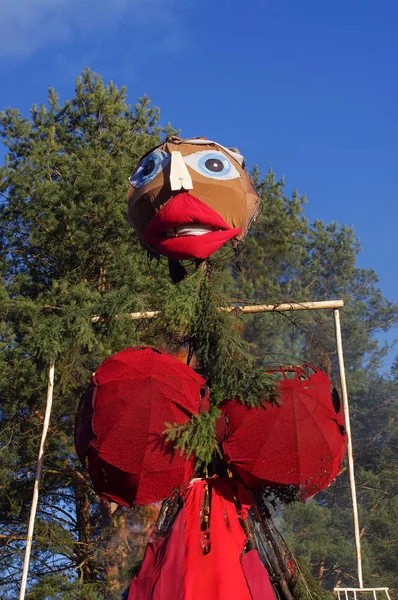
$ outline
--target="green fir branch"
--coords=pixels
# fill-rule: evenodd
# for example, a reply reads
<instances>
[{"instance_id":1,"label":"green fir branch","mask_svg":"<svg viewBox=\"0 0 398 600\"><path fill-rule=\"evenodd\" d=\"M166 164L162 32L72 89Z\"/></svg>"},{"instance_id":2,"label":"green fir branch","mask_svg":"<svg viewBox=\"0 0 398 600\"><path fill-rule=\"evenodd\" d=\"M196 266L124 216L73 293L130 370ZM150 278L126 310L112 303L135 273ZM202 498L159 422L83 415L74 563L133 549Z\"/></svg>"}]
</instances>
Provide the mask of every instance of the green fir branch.
<instances>
[{"instance_id":1,"label":"green fir branch","mask_svg":"<svg viewBox=\"0 0 398 600\"><path fill-rule=\"evenodd\" d=\"M221 412L213 410L226 399L239 398L241 402L250 406L265 406L269 402L273 403L277 397L275 382L268 373L257 366L252 346L243 339L232 314L219 308L229 305L228 299L217 288L217 272L206 267L198 270L175 288L175 293L165 295L166 300L161 308L161 328L167 330L170 336L178 344L189 343L190 356L195 356L199 371L206 380L210 390L210 401L213 412L192 417L187 425L167 424L166 439L175 442L175 447L189 456L194 454L197 460L197 465L204 466L212 460L217 446L215 435L215 415Z\"/></svg>"},{"instance_id":2,"label":"green fir branch","mask_svg":"<svg viewBox=\"0 0 398 600\"><path fill-rule=\"evenodd\" d=\"M198 469L210 463L215 456L221 456L215 433L215 423L217 418L221 415L221 411L213 405L208 412L201 413L192 417L187 423L182 425L166 423L166 428L163 433L169 442L174 442L174 447L179 450L181 455L185 454L188 457L194 455L196 459L195 468Z\"/></svg>"}]
</instances>

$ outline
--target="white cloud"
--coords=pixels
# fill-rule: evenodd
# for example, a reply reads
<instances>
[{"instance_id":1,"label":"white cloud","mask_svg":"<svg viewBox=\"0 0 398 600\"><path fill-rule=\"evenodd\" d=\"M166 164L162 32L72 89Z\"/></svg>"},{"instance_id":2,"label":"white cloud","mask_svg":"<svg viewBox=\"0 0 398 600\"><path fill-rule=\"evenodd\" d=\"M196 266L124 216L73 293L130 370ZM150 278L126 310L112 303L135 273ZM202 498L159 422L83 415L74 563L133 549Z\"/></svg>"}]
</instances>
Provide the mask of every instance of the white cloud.
<instances>
[{"instance_id":1,"label":"white cloud","mask_svg":"<svg viewBox=\"0 0 398 600\"><path fill-rule=\"evenodd\" d=\"M1 27L0 46L0 56L7 57L19 57L28 55L51 42L65 42L76 39L82 39L96 31L111 30L115 29L122 20L129 19L132 26L149 26L160 25L169 26L175 24L176 20L175 14L176 4L179 0L0 0L0 23Z\"/></svg>"}]
</instances>

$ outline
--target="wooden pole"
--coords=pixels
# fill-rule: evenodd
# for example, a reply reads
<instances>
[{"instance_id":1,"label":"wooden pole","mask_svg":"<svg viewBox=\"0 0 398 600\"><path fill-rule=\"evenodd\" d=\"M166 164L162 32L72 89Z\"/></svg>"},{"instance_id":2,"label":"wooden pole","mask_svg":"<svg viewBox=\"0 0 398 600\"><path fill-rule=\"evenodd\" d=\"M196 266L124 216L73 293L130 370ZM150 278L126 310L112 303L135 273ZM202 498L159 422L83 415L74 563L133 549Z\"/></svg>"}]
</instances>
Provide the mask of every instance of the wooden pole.
<instances>
[{"instance_id":1,"label":"wooden pole","mask_svg":"<svg viewBox=\"0 0 398 600\"><path fill-rule=\"evenodd\" d=\"M39 487L42 473L44 457L44 450L50 419L53 395L54 379L55 361L51 360L49 368L48 377L47 396L46 407L41 440L36 471L30 515L26 544L24 564L20 592L20 600L24 600L25 596L27 580L31 551L36 514L39 494Z\"/></svg>"},{"instance_id":2,"label":"wooden pole","mask_svg":"<svg viewBox=\"0 0 398 600\"><path fill-rule=\"evenodd\" d=\"M295 311L310 310L333 309L342 308L344 304L343 300L333 300L329 301L309 302L288 302L272 304L252 305L240 306L220 307L220 310L228 312L235 312L238 314L252 314L264 312L280 312ZM152 318L159 316L160 311L146 311L142 312L138 312L130 313L126 316L132 320ZM104 321L105 319L99 316L93 316L90 321L94 323Z\"/></svg>"},{"instance_id":3,"label":"wooden pole","mask_svg":"<svg viewBox=\"0 0 398 600\"><path fill-rule=\"evenodd\" d=\"M266 312L278 312L295 311L310 310L331 309L342 308L344 304L343 300L333 300L331 301L305 302L288 302L273 304L253 305L241 306L222 307L219 309L227 312L232 312L236 311L240 314L244 314Z\"/></svg>"},{"instance_id":4,"label":"wooden pole","mask_svg":"<svg viewBox=\"0 0 398 600\"><path fill-rule=\"evenodd\" d=\"M363 587L362 564L358 512L356 490L352 444L347 388L346 384L345 371L341 332L339 309L334 309L334 316L336 339L338 358L341 386L345 420L345 426L347 434L347 449L349 472L351 494L353 511L354 528L357 562L357 575L359 587L361 590Z\"/></svg>"}]
</instances>

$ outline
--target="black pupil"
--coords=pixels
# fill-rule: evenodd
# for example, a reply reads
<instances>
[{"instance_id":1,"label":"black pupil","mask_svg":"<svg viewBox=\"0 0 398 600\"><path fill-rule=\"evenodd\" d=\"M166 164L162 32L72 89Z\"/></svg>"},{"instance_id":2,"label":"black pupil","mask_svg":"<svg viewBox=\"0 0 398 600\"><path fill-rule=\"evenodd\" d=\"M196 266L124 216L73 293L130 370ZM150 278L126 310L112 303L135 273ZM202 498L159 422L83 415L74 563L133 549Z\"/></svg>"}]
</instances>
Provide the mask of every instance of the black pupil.
<instances>
[{"instance_id":1,"label":"black pupil","mask_svg":"<svg viewBox=\"0 0 398 600\"><path fill-rule=\"evenodd\" d=\"M222 160L216 158L212 158L205 161L205 165L208 170L214 172L221 172L224 168L224 164L223 164Z\"/></svg>"},{"instance_id":2,"label":"black pupil","mask_svg":"<svg viewBox=\"0 0 398 600\"><path fill-rule=\"evenodd\" d=\"M155 167L155 161L152 159L148 161L143 168L143 172L144 176L151 174Z\"/></svg>"}]
</instances>

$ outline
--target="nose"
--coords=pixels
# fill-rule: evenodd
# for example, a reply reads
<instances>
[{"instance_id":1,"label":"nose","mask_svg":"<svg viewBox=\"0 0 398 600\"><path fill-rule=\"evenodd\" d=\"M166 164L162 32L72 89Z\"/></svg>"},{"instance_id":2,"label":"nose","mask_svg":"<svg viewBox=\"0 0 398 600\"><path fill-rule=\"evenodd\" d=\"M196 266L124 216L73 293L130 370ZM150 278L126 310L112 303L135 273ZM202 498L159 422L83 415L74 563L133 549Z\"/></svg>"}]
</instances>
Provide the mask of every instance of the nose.
<instances>
[{"instance_id":1,"label":"nose","mask_svg":"<svg viewBox=\"0 0 398 600\"><path fill-rule=\"evenodd\" d=\"M170 179L171 191L177 191L181 189L189 190L193 188L192 180L186 165L182 156L179 151L172 151L171 154Z\"/></svg>"}]
</instances>

